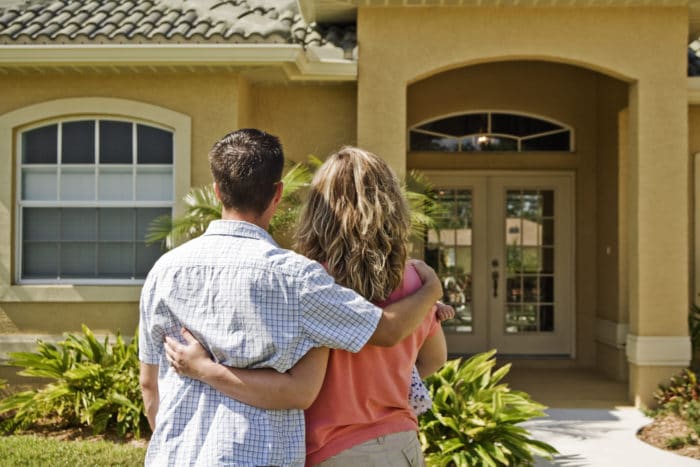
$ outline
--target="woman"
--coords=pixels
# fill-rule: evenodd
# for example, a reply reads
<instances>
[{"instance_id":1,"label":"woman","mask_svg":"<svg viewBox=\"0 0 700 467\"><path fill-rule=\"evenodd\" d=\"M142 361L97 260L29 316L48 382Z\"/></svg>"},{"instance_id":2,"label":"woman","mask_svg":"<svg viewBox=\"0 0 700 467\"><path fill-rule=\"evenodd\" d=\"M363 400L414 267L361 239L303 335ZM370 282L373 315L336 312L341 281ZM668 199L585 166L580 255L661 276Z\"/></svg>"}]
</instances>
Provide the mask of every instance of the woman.
<instances>
[{"instance_id":1,"label":"woman","mask_svg":"<svg viewBox=\"0 0 700 467\"><path fill-rule=\"evenodd\" d=\"M338 350L330 350L325 377L317 398L306 411L307 465L424 465L417 434L417 420L408 403L409 389L414 362L423 377L435 371L446 359L445 339L435 313L431 312L414 332L394 347L387 348L368 345L356 354ZM338 283L353 289L371 301L383 306L419 289L420 279L407 260L410 223L408 208L397 178L385 162L370 152L347 146L331 156L318 170L311 184L309 199L301 216L297 236L297 252L323 264ZM261 379L261 393L276 385L275 377L293 379L296 372L301 379L316 371L322 371L326 358L317 356L303 360L286 375L267 373ZM180 354L175 365L180 373L199 379L240 400L240 394L217 386L197 360L183 361ZM242 401L265 408L274 408L261 395L259 399ZM169 342L170 355L178 344Z\"/></svg>"}]
</instances>

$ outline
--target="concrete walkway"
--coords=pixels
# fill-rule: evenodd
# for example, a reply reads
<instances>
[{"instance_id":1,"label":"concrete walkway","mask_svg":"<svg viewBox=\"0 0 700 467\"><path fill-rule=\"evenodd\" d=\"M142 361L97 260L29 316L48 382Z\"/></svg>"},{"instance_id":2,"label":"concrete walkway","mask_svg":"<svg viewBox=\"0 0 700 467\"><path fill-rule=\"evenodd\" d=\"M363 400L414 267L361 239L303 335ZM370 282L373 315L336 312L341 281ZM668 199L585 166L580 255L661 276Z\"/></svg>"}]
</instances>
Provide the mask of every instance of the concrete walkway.
<instances>
[{"instance_id":1,"label":"concrete walkway","mask_svg":"<svg viewBox=\"0 0 700 467\"><path fill-rule=\"evenodd\" d=\"M535 467L582 467L586 466L603 467L700 467L700 461L682 456L650 446L636 438L636 432L643 426L649 424L651 420L634 407L618 407L613 409L575 409L559 408L546 410L549 417L532 420L522 424L534 438L549 443L561 453L551 461L538 459Z\"/></svg>"}]
</instances>

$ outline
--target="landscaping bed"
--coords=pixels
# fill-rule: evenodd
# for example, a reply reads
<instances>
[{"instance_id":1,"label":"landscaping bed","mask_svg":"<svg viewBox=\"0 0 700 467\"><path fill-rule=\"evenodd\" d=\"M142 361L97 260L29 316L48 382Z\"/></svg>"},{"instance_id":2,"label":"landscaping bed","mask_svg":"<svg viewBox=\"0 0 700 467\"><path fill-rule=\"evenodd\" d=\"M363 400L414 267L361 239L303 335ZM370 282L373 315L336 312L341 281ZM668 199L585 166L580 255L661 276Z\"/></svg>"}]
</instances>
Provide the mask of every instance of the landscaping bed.
<instances>
[{"instance_id":1,"label":"landscaping bed","mask_svg":"<svg viewBox=\"0 0 700 467\"><path fill-rule=\"evenodd\" d=\"M700 459L700 447L697 433L690 427L687 421L677 414L671 413L657 415L652 423L640 429L638 436L642 441L659 448L671 451L683 456Z\"/></svg>"}]
</instances>

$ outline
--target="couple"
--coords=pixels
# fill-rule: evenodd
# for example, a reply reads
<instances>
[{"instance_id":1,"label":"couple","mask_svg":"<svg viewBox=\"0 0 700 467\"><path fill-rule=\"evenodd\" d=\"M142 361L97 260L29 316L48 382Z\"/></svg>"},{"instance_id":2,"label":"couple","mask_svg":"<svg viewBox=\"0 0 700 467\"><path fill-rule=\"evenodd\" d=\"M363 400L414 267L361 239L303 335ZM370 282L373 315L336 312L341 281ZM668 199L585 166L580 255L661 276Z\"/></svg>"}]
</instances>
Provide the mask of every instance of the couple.
<instances>
[{"instance_id":1,"label":"couple","mask_svg":"<svg viewBox=\"0 0 700 467\"><path fill-rule=\"evenodd\" d=\"M307 257L279 248L265 230L282 196L283 153L278 138L258 130L244 129L229 134L215 144L209 155L216 193L223 205L222 220L211 223L205 234L164 255L148 274L141 297L140 334L141 385L147 416L153 432L146 459L148 465L355 465L423 465L415 417L407 401L414 362L423 377L435 371L446 359L445 342L434 305L443 292L436 274L422 262L407 260L409 226L408 209L397 180L385 162L368 152L347 147L327 159L312 181L309 200L299 221L297 249Z\"/></svg>"}]
</instances>

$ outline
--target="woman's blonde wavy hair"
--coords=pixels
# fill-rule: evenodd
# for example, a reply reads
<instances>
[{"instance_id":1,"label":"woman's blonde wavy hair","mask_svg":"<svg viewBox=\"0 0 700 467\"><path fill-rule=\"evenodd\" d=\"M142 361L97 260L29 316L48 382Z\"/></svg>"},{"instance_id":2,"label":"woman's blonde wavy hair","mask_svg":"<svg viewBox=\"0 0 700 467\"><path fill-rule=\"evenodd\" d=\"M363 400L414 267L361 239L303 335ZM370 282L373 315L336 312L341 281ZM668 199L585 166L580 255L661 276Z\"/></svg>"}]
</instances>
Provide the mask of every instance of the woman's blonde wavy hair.
<instances>
[{"instance_id":1,"label":"woman's blonde wavy hair","mask_svg":"<svg viewBox=\"0 0 700 467\"><path fill-rule=\"evenodd\" d=\"M353 289L371 301L384 301L401 283L407 256L410 221L408 205L396 176L384 161L370 152L354 147L345 147L329 157L316 173L311 184L308 201L301 215L296 235L296 248L298 252L325 265L328 271L339 284Z\"/></svg>"}]
</instances>

